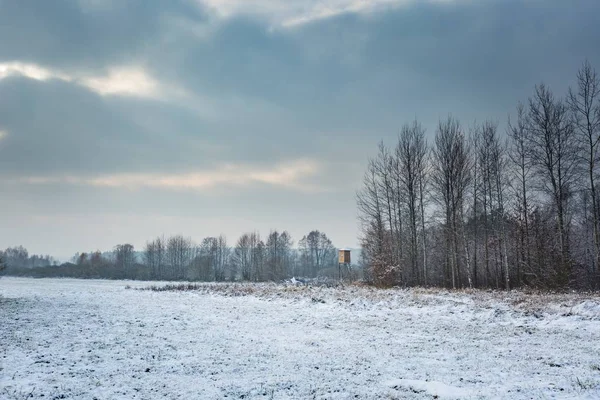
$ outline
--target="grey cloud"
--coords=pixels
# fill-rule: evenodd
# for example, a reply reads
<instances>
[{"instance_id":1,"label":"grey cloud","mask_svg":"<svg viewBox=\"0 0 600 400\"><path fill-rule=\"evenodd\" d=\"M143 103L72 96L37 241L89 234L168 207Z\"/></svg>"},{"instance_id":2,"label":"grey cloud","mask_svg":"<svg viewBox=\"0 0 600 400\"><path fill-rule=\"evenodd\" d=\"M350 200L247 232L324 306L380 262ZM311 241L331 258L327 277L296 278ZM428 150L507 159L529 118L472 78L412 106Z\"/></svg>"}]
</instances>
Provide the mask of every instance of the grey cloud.
<instances>
[{"instance_id":1,"label":"grey cloud","mask_svg":"<svg viewBox=\"0 0 600 400\"><path fill-rule=\"evenodd\" d=\"M289 29L271 28L259 18L238 15L222 21L188 1L112 1L109 6L93 8L69 1L0 0L0 62L17 60L63 71L104 71L113 66L139 65L162 84L182 90L191 95L183 100L101 96L73 82L33 80L15 77L0 79L0 129L9 133L0 142L0 179L17 176L64 175L90 175L139 172L184 173L229 162L266 167L288 159L313 159L322 163L323 170L309 182L333 188L334 194L299 194L259 183L251 188L173 192L147 188L133 191L57 183L44 185L2 184L0 195L3 207L22 214L63 215L70 211L150 216L164 213L210 220L210 233L219 233L218 215L257 220L263 218L276 228L302 227L326 221L345 246L355 233L352 227L338 225L334 219L342 215L352 222L355 214L353 195L368 156L375 153L378 140L393 141L402 123L419 117L432 135L437 119L453 112L466 126L474 119L494 118L503 122L519 100L525 100L535 84L543 79L561 96L586 57L600 70L600 27L597 22L600 4L595 0L555 1L494 0L415 4L382 13L340 15Z\"/></svg>"},{"instance_id":2,"label":"grey cloud","mask_svg":"<svg viewBox=\"0 0 600 400\"><path fill-rule=\"evenodd\" d=\"M187 2L113 2L110 7L87 10L74 2L60 1L53 5L36 7L30 2L4 2L4 18L32 25L32 47L17 40L0 39L0 57L17 58L19 50L31 52L23 58L39 64L56 63L45 55L49 53L62 63L108 66L121 61L126 64L139 56L153 76L208 99L209 113L216 110L219 118L211 119L186 104L167 104L154 101L99 97L65 83L0 82L3 99L22 99L3 102L4 123L13 133L3 149L10 155L2 161L6 169L23 159L23 168L74 169L109 171L154 168L183 169L220 159L255 161L312 155L327 158L338 140L348 147L350 155L359 156L367 142L394 137L401 123L418 116L432 132L436 119L450 112L467 121L489 117L501 119L543 78L561 89L585 56L596 64L594 49L600 30L593 20L600 6L593 1L561 2L523 2L514 0L411 5L383 14L369 15L345 14L292 29L269 30L260 20L237 17L220 23L208 37L199 38L193 29L184 29L172 21L185 17L190 25L208 23L200 8Z\"/></svg>"},{"instance_id":3,"label":"grey cloud","mask_svg":"<svg viewBox=\"0 0 600 400\"><path fill-rule=\"evenodd\" d=\"M161 38L170 15L177 15L181 18L197 21L206 20L201 10L191 2L183 0L164 1L152 0L107 1L108 5L103 7L85 6L94 2L67 0L39 1L32 0L2 0L0 4L0 51L0 60L16 60L41 63L64 68L68 70L75 68L100 69L110 64L126 62L143 55L144 49Z\"/></svg>"},{"instance_id":4,"label":"grey cloud","mask_svg":"<svg viewBox=\"0 0 600 400\"><path fill-rule=\"evenodd\" d=\"M136 114L141 118L138 100L116 100L106 99L84 89L61 81L38 82L22 78L10 78L0 81L0 124L8 133L0 148L0 169L3 174L29 174L112 172L141 169L175 169L183 164L199 166L214 161L218 156L210 136L201 134L206 130L197 119L182 110L145 101L144 110L148 123L144 126L135 119ZM165 121L162 127L156 120ZM187 127L182 125L187 118Z\"/></svg>"}]
</instances>

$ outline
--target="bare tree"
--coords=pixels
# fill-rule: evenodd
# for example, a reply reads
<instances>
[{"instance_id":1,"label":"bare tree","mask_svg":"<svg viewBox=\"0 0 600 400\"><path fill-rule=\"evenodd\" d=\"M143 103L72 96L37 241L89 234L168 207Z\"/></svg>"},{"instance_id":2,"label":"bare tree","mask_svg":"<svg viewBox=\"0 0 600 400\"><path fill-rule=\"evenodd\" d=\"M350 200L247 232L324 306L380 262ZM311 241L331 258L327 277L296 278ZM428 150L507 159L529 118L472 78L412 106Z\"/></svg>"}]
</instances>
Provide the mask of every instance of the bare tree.
<instances>
[{"instance_id":1,"label":"bare tree","mask_svg":"<svg viewBox=\"0 0 600 400\"><path fill-rule=\"evenodd\" d=\"M251 255L252 275L252 281L261 281L265 280L265 270L264 266L265 258L265 245L263 241L262 241L258 232L253 232L250 236Z\"/></svg>"},{"instance_id":2,"label":"bare tree","mask_svg":"<svg viewBox=\"0 0 600 400\"><path fill-rule=\"evenodd\" d=\"M496 214L494 208L494 203L495 199L494 192L494 183L495 177L492 151L495 137L494 135L490 135L490 130L481 125L478 129L478 133L481 137L481 142L478 147L477 160L478 169L481 176L481 188L483 227L484 256L485 274L485 283L490 287L495 280L495 287L499 288L498 267L498 258L494 266L494 271L492 274L491 264L493 253L495 249L493 244L498 242L494 236L495 220Z\"/></svg>"},{"instance_id":3,"label":"bare tree","mask_svg":"<svg viewBox=\"0 0 600 400\"><path fill-rule=\"evenodd\" d=\"M363 186L361 190L357 192L356 196L359 215L359 219L362 224L363 234L374 225L375 231L375 238L369 237L370 241L375 242L375 247L373 250L380 254L383 250L383 226L382 205L381 205L379 185L377 181L377 168L374 160L370 160L363 179Z\"/></svg>"},{"instance_id":4,"label":"bare tree","mask_svg":"<svg viewBox=\"0 0 600 400\"><path fill-rule=\"evenodd\" d=\"M204 238L201 244L197 259L195 263L199 269L198 273L201 280L210 281L210 280L219 281L223 281L227 279L234 280L236 275L229 269L230 265L230 250L227 244L227 240L223 234L218 237L210 237Z\"/></svg>"},{"instance_id":5,"label":"bare tree","mask_svg":"<svg viewBox=\"0 0 600 400\"><path fill-rule=\"evenodd\" d=\"M194 247L190 238L186 238L181 235L177 235L169 238L167 242L166 250L166 254L170 270L169 279L185 279L188 266L191 264L193 253L193 247Z\"/></svg>"},{"instance_id":6,"label":"bare tree","mask_svg":"<svg viewBox=\"0 0 600 400\"><path fill-rule=\"evenodd\" d=\"M394 167L395 161L388 148L380 141L379 148L379 153L375 161L376 172L378 177L377 182L379 186L379 190L381 194L383 215L387 222L387 229L389 229L389 246L394 250L390 253L391 259L391 264L398 264L403 257L402 246L401 222L400 213L401 207L399 203L401 198L399 191L394 184ZM394 225L399 225L396 231ZM399 174L395 175L399 178Z\"/></svg>"},{"instance_id":7,"label":"bare tree","mask_svg":"<svg viewBox=\"0 0 600 400\"><path fill-rule=\"evenodd\" d=\"M405 124L402 128L398 140L395 153L398 160L400 181L405 194L404 198L408 212L408 217L410 233L409 260L411 268L412 276L415 282L420 284L425 282L426 267L419 269L419 220L424 218L423 199L423 190L422 186L425 176L425 159L427 152L427 147L425 139L425 131L419 122L415 121L411 124ZM425 233L423 226L422 230L423 237Z\"/></svg>"},{"instance_id":8,"label":"bare tree","mask_svg":"<svg viewBox=\"0 0 600 400\"><path fill-rule=\"evenodd\" d=\"M473 244L473 286L477 287L479 283L478 268L479 233L479 220L478 220L480 209L480 188L481 184L480 164L478 161L478 155L481 150L481 130L476 122L473 127L470 129L469 138L470 147L474 158L472 172L472 191L471 193L473 202L471 212L471 217ZM467 241L465 236L465 245Z\"/></svg>"},{"instance_id":9,"label":"bare tree","mask_svg":"<svg viewBox=\"0 0 600 400\"><path fill-rule=\"evenodd\" d=\"M514 182L513 189L516 199L516 206L518 218L520 250L520 254L517 273L518 283L521 284L523 272L532 273L531 262L530 228L529 223L530 206L529 201L530 194L528 184L532 174L532 152L529 143L527 128L528 124L525 106L520 102L517 107L517 118L514 124L509 117L507 133L510 141L510 145L508 155L513 167Z\"/></svg>"},{"instance_id":10,"label":"bare tree","mask_svg":"<svg viewBox=\"0 0 600 400\"><path fill-rule=\"evenodd\" d=\"M333 266L336 254L336 250L331 241L324 232L315 230L304 236L299 242L299 248L302 255L302 259L306 266L305 271L308 270L310 277L316 277L322 269Z\"/></svg>"},{"instance_id":11,"label":"bare tree","mask_svg":"<svg viewBox=\"0 0 600 400\"><path fill-rule=\"evenodd\" d=\"M227 279L229 263L229 248L227 244L227 238L222 234L216 239L216 246L215 273L215 281L223 281Z\"/></svg>"},{"instance_id":12,"label":"bare tree","mask_svg":"<svg viewBox=\"0 0 600 400\"><path fill-rule=\"evenodd\" d=\"M115 265L120 272L121 270L125 277L130 278L135 278L135 259L134 246L130 244L121 244L116 246L115 247L113 253L114 253Z\"/></svg>"},{"instance_id":13,"label":"bare tree","mask_svg":"<svg viewBox=\"0 0 600 400\"><path fill-rule=\"evenodd\" d=\"M232 257L232 264L243 281L250 281L252 278L252 264L253 248L251 234L249 233L245 233L237 241Z\"/></svg>"},{"instance_id":14,"label":"bare tree","mask_svg":"<svg viewBox=\"0 0 600 400\"><path fill-rule=\"evenodd\" d=\"M196 257L195 265L197 266L199 279L203 281L210 281L215 280L215 270L215 266L217 257L218 239L214 237L207 237L202 240L198 254Z\"/></svg>"},{"instance_id":15,"label":"bare tree","mask_svg":"<svg viewBox=\"0 0 600 400\"><path fill-rule=\"evenodd\" d=\"M22 246L16 246L14 247L9 247L5 249L4 253L5 263L12 268L27 268L29 265L29 254L26 248Z\"/></svg>"},{"instance_id":16,"label":"bare tree","mask_svg":"<svg viewBox=\"0 0 600 400\"><path fill-rule=\"evenodd\" d=\"M422 267L423 282L424 286L428 284L428 259L427 255L428 251L427 244L427 233L425 223L425 215L426 195L428 192L430 169L429 148L426 139L423 137L418 140L415 147L417 156L416 159L417 175L419 195L419 206L420 212L421 234L422 251L423 261Z\"/></svg>"},{"instance_id":17,"label":"bare tree","mask_svg":"<svg viewBox=\"0 0 600 400\"><path fill-rule=\"evenodd\" d=\"M271 280L280 280L287 277L291 262L291 253L292 241L291 237L287 231L280 233L276 230L270 233L267 239L265 246L266 253L265 254L266 258L265 263L268 269L267 278Z\"/></svg>"},{"instance_id":18,"label":"bare tree","mask_svg":"<svg viewBox=\"0 0 600 400\"><path fill-rule=\"evenodd\" d=\"M147 242L144 251L144 259L145 265L149 268L152 279L165 279L165 272L164 270L166 262L166 249L167 245L164 237L159 237L150 242Z\"/></svg>"},{"instance_id":19,"label":"bare tree","mask_svg":"<svg viewBox=\"0 0 600 400\"><path fill-rule=\"evenodd\" d=\"M433 150L433 168L432 181L434 188L440 196L440 202L444 208L446 239L446 278L453 289L461 286L461 272L459 258L459 229L462 229L462 221L465 193L470 182L470 171L471 163L469 157L469 149L458 121L451 116L445 121L439 122L435 138L435 146ZM472 285L470 270L466 272L470 285Z\"/></svg>"},{"instance_id":20,"label":"bare tree","mask_svg":"<svg viewBox=\"0 0 600 400\"><path fill-rule=\"evenodd\" d=\"M544 84L536 85L534 96L529 99L528 128L530 134L529 139L533 154L533 158L541 184L541 189L551 197L556 211L558 245L561 259L557 278L559 284L567 284L571 273L571 261L569 246L569 218L568 211L569 201L572 197L576 178L578 174L579 148L567 108L561 100L555 99L552 93Z\"/></svg>"},{"instance_id":21,"label":"bare tree","mask_svg":"<svg viewBox=\"0 0 600 400\"><path fill-rule=\"evenodd\" d=\"M385 230L384 221L384 206L385 202L380 182L379 167L376 160L370 160L363 181L363 186L356 196L359 213L359 220L361 224L361 234L362 256L364 263L368 268L365 272L366 278L381 286L389 286L395 284L399 273L399 267L394 264L392 243L390 232Z\"/></svg>"},{"instance_id":22,"label":"bare tree","mask_svg":"<svg viewBox=\"0 0 600 400\"><path fill-rule=\"evenodd\" d=\"M506 181L506 147L500 143L497 133L497 123L486 121L482 126L482 130L483 144L487 149L489 156L487 160L488 165L486 166L488 183L490 187L489 194L495 193L495 208L492 217L494 233L497 240L497 253L500 259L498 263L504 282L504 286L506 290L510 290L510 274L508 265L507 240L505 218L505 202L504 204Z\"/></svg>"},{"instance_id":23,"label":"bare tree","mask_svg":"<svg viewBox=\"0 0 600 400\"><path fill-rule=\"evenodd\" d=\"M591 200L594 249L594 258L592 268L593 275L597 273L600 262L600 206L596 191L596 179L598 172L597 163L599 155L600 131L600 81L597 74L588 61L585 61L577 75L577 85L575 90L570 89L567 99L568 105L572 114L575 131L582 146L582 153L586 168L588 182L587 189L590 194Z\"/></svg>"},{"instance_id":24,"label":"bare tree","mask_svg":"<svg viewBox=\"0 0 600 400\"><path fill-rule=\"evenodd\" d=\"M390 251L390 264L398 266L398 274L407 272L402 268L406 257L405 249L406 245L405 228L405 219L407 211L406 203L407 202L405 186L403 182L405 172L398 154L397 149L399 145L397 144L395 149L386 162L379 161L387 166L388 174L391 179L393 224L394 230L389 232L390 243L386 244ZM381 159L381 152L379 156Z\"/></svg>"}]
</instances>

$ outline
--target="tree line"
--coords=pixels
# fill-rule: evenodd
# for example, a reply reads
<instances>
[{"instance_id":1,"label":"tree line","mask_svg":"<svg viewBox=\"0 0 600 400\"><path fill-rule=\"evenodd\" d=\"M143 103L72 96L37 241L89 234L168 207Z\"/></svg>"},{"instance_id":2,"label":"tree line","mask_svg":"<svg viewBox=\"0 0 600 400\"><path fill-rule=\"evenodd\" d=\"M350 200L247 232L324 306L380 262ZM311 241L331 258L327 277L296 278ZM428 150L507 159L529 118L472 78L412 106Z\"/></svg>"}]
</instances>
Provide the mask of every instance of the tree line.
<instances>
[{"instance_id":1,"label":"tree line","mask_svg":"<svg viewBox=\"0 0 600 400\"><path fill-rule=\"evenodd\" d=\"M302 277L309 278L338 276L337 250L325 233L315 230L302 237L295 248L291 235L286 231L281 232L276 230L271 232L264 240L258 232L243 233L232 247L224 235L204 238L200 243L195 243L191 238L178 235L167 237L161 236L147 242L142 250L138 252L132 244L120 244L115 246L111 252L105 253L98 251L77 253L70 262L58 265L49 258L43 266L23 260L23 253L27 259L27 251L19 246L21 257L12 257L13 249L8 249L0 254L0 259L4 259L7 266L6 273L10 275L45 277L64 277L155 280L230 281L278 281L294 277Z\"/></svg>"},{"instance_id":2,"label":"tree line","mask_svg":"<svg viewBox=\"0 0 600 400\"><path fill-rule=\"evenodd\" d=\"M9 265L18 268L31 268L42 267L57 264L57 261L49 255L40 255L34 254L30 255L26 248L22 246L7 247L4 251L0 250L0 270Z\"/></svg>"},{"instance_id":3,"label":"tree line","mask_svg":"<svg viewBox=\"0 0 600 400\"><path fill-rule=\"evenodd\" d=\"M596 289L600 287L600 206L598 196L600 125L600 82L596 72L586 60L576 75L576 83L564 97L557 97L545 83L538 84L526 102L517 104L515 115L508 119L504 136L499 130L499 122L490 120L465 126L454 116L440 119L431 144L427 140L425 130L418 121L405 124L392 147L379 143L378 154L369 161L357 198L366 278L377 285L432 285L453 288L482 287L507 289L525 286L544 288L570 287Z\"/></svg>"}]
</instances>

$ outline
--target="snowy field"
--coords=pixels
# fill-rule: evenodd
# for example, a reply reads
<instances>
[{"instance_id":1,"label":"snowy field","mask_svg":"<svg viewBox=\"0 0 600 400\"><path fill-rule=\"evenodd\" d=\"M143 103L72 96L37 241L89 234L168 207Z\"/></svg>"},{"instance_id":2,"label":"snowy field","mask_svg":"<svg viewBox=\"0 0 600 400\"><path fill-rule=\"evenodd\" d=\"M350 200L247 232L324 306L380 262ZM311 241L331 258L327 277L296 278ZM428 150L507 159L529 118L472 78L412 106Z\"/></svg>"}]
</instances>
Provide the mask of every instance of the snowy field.
<instances>
[{"instance_id":1,"label":"snowy field","mask_svg":"<svg viewBox=\"0 0 600 400\"><path fill-rule=\"evenodd\" d=\"M527 295L523 293L455 292L424 290L396 290L376 291L370 288L349 287L342 289L284 287L272 285L219 286L196 291L160 291L134 290L152 283L116 281L2 278L0 282L0 399L313 399L421 399L444 398L471 399L548 399L553 398L600 399L600 297L589 295Z\"/></svg>"}]
</instances>

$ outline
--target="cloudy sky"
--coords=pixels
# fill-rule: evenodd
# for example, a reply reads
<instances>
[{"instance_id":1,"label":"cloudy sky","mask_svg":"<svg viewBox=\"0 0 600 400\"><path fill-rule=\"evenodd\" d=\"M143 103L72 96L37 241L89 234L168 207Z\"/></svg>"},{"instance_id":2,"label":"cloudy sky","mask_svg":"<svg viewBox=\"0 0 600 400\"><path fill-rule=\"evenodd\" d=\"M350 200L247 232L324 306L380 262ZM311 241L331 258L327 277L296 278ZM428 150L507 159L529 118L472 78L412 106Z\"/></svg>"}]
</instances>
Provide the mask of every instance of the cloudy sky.
<instances>
[{"instance_id":1,"label":"cloudy sky","mask_svg":"<svg viewBox=\"0 0 600 400\"><path fill-rule=\"evenodd\" d=\"M503 123L518 101L526 99L535 84L544 80L560 95L568 88L584 58L600 69L600 1L594 0L277 0L0 0L0 248L21 244L33 252L68 257L77 251L109 248L127 241L141 248L146 240L161 234L183 234L197 240L224 232L232 243L240 233L257 229L266 235L270 229L289 230L296 241L313 228L325 231L338 247L358 245L355 198L368 157L374 154L379 139L391 143L403 123L418 117L432 136L437 119L452 113L466 125L489 117Z\"/></svg>"}]
</instances>

